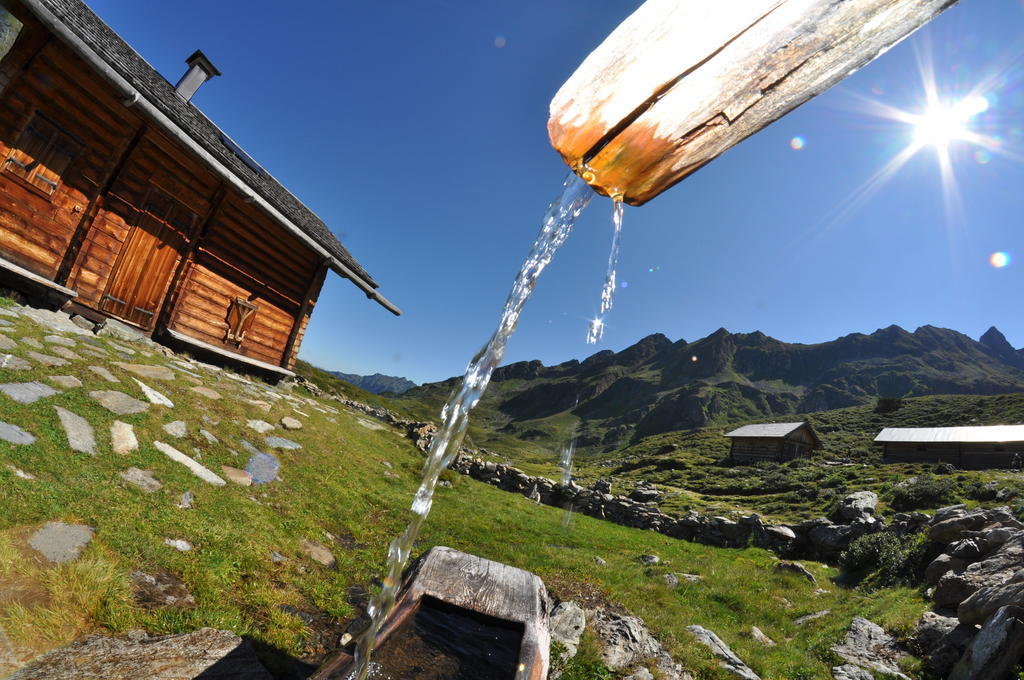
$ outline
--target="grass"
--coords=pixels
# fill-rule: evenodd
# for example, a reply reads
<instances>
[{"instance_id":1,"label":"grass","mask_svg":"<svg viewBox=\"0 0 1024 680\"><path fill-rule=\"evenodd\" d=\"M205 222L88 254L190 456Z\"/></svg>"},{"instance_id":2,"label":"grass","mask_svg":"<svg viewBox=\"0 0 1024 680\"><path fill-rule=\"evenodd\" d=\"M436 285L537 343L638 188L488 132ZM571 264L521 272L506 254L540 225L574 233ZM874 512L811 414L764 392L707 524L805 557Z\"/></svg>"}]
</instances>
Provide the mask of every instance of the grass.
<instances>
[{"instance_id":1,"label":"grass","mask_svg":"<svg viewBox=\"0 0 1024 680\"><path fill-rule=\"evenodd\" d=\"M0 589L0 625L24 657L93 630L118 633L141 627L155 634L190 631L205 626L229 629L288 654L313 658L323 653L314 630L279 607L288 604L328 620L344 620L357 614L348 600L348 587L367 584L383 571L387 544L405 525L422 463L422 454L396 431L366 427L365 417L300 393L300 406L268 395L265 386L232 380L228 371L203 373L203 382L226 397L215 402L195 394L185 374L172 381L146 381L176 402L173 410L152 406L146 413L115 417L86 396L89 390L117 389L142 397L126 372L111 365L121 384L109 384L85 368L100 361L89 357L62 368L0 373L0 382L42 380L53 374L77 375L85 385L26 406L0 396L0 419L31 430L39 439L32 446L0 446L0 584L20 583L20 589ZM834 659L828 649L858 614L898 632L906 632L926 606L921 594L906 587L858 593L832 584L836 569L807 562L827 592L819 593L803 578L772 572L776 557L759 549L715 549L576 515L564 530L561 511L447 472L452 488L441 488L415 552L442 544L536 572L556 594L612 602L643 618L671 652L701 679L728 678L684 628L695 623L712 629L763 677L829 678ZM218 473L221 464L244 467L241 439L260 443L244 421L258 417L273 423L300 410L305 428L285 435L303 444L302 450L280 452L282 480L258 487L209 486L153 448L154 439L168 442ZM79 561L63 566L45 565L24 542L36 527L53 520L86 523L97 533ZM186 583L198 603L194 609L143 609L133 603L128 579L134 570L171 572ZM63 406L90 420L96 430L100 453L95 457L68 451L53 405ZM109 450L109 425L116 417L134 425L141 447L123 457ZM152 470L164 488L149 495L122 481L117 473L131 466ZM334 571L314 563L299 547L304 538L327 544L339 561ZM697 573L703 580L670 591L662 577L669 572ZM48 334L24 318L3 333L18 339ZM187 422L189 435L183 440L170 438L161 427L175 418ZM749 634L753 624L784 645L763 649ZM827 609L832 613L799 627L793 621L799 615ZM181 553L164 544L166 538L188 540L195 549ZM194 509L182 510L175 505L186 489L195 493ZM638 561L644 553L659 554L662 562L651 568ZM162 355L135 355L131 362L164 363ZM37 476L33 482L15 477L8 463ZM198 435L200 426L221 439L212 445ZM247 398L272 404L265 414ZM271 550L287 556L286 562L273 562Z\"/></svg>"}]
</instances>

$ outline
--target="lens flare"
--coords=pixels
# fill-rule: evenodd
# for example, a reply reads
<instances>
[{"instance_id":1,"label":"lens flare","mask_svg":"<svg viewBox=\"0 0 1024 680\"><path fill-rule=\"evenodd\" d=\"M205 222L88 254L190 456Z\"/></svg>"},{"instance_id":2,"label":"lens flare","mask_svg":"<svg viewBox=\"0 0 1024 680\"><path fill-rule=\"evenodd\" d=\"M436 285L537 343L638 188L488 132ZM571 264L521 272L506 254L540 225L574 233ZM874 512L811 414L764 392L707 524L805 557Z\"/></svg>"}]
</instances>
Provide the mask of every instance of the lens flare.
<instances>
[{"instance_id":1,"label":"lens flare","mask_svg":"<svg viewBox=\"0 0 1024 680\"><path fill-rule=\"evenodd\" d=\"M802 150L806 144L806 140L801 136L795 136L790 140L789 145L791 149L796 150Z\"/></svg>"},{"instance_id":2,"label":"lens flare","mask_svg":"<svg viewBox=\"0 0 1024 680\"><path fill-rule=\"evenodd\" d=\"M1011 257L1008 253L1000 251L992 254L989 259L991 266L998 269L1003 268L1009 265L1011 261Z\"/></svg>"}]
</instances>

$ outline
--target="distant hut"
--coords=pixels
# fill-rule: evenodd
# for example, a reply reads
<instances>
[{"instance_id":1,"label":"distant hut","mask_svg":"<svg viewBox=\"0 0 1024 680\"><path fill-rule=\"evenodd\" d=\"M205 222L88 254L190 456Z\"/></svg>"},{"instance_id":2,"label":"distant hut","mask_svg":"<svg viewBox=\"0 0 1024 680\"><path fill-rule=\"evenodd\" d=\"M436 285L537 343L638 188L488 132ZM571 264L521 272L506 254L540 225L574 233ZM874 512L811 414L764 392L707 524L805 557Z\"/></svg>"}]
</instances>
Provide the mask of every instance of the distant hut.
<instances>
[{"instance_id":1,"label":"distant hut","mask_svg":"<svg viewBox=\"0 0 1024 680\"><path fill-rule=\"evenodd\" d=\"M875 444L883 448L883 462L898 463L949 463L961 468L1019 467L1024 460L1024 425L998 425L993 426L932 427L928 428L885 428L874 439Z\"/></svg>"},{"instance_id":2,"label":"distant hut","mask_svg":"<svg viewBox=\"0 0 1024 680\"><path fill-rule=\"evenodd\" d=\"M818 437L808 422L801 422L757 424L743 426L724 435L731 438L730 459L735 462L742 463L770 460L775 461L785 461L809 455L811 451L820 447L821 443Z\"/></svg>"}]
</instances>

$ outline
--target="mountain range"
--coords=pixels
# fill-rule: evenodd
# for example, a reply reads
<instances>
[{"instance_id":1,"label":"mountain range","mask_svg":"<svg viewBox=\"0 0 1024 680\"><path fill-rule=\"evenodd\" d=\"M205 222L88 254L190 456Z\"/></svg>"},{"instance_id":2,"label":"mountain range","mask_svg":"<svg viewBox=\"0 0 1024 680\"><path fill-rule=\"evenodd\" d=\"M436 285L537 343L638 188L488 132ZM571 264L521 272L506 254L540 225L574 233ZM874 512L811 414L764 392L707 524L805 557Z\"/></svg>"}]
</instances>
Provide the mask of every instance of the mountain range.
<instances>
[{"instance_id":1,"label":"mountain range","mask_svg":"<svg viewBox=\"0 0 1024 680\"><path fill-rule=\"evenodd\" d=\"M390 376L377 373L367 376L331 371L326 372L330 374L371 393L378 394L385 392L400 394L416 386L416 383L403 377Z\"/></svg>"},{"instance_id":2,"label":"mountain range","mask_svg":"<svg viewBox=\"0 0 1024 680\"><path fill-rule=\"evenodd\" d=\"M611 450L649 435L716 424L784 417L869 403L880 397L903 397L942 394L993 394L1024 391L1024 349L1014 349L994 326L976 340L959 332L927 325L910 332L895 325L867 334L856 333L818 344L785 343L761 333L731 333L723 328L695 342L673 341L656 333L619 352L603 350L585 359L547 366L536 360L513 363L497 369L476 413L471 435L478 444L517 441L546 450L557 450L575 432L579 449L592 451ZM411 389L402 397L421 406L424 413L436 413L457 378Z\"/></svg>"}]
</instances>

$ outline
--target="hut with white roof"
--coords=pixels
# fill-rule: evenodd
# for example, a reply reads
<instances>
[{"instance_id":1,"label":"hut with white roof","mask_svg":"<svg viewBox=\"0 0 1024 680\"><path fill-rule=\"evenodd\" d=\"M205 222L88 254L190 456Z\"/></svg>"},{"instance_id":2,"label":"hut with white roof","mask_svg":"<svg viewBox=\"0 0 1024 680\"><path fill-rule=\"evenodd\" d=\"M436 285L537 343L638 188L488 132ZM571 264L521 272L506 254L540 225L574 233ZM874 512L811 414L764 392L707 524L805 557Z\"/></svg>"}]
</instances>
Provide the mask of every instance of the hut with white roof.
<instances>
[{"instance_id":1,"label":"hut with white roof","mask_svg":"<svg viewBox=\"0 0 1024 680\"><path fill-rule=\"evenodd\" d=\"M949 463L961 468L1019 467L1024 463L1024 425L997 425L987 426L932 427L926 428L885 428L874 439L875 444L883 448L883 462L902 463Z\"/></svg>"}]
</instances>

